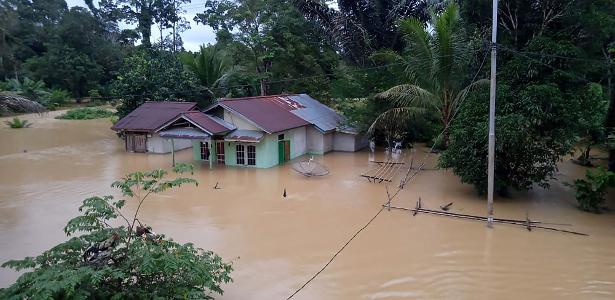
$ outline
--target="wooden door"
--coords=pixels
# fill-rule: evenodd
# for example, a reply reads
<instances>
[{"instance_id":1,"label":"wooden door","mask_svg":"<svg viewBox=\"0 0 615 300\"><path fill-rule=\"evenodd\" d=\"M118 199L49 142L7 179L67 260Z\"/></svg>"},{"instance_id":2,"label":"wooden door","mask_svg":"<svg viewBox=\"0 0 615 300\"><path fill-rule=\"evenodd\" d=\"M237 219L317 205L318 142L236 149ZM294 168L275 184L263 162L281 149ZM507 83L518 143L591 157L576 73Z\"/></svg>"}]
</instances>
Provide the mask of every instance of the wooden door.
<instances>
[{"instance_id":1,"label":"wooden door","mask_svg":"<svg viewBox=\"0 0 615 300\"><path fill-rule=\"evenodd\" d=\"M290 141L286 140L284 142L284 151L285 161L289 161L291 157L290 152Z\"/></svg>"},{"instance_id":2,"label":"wooden door","mask_svg":"<svg viewBox=\"0 0 615 300\"><path fill-rule=\"evenodd\" d=\"M126 136L125 147L126 145L126 150L132 152L146 152L146 135L140 134L127 134Z\"/></svg>"},{"instance_id":3,"label":"wooden door","mask_svg":"<svg viewBox=\"0 0 615 300\"><path fill-rule=\"evenodd\" d=\"M286 162L290 160L290 141L286 140L282 140L278 142L278 146L279 162L280 164Z\"/></svg>"},{"instance_id":4,"label":"wooden door","mask_svg":"<svg viewBox=\"0 0 615 300\"><path fill-rule=\"evenodd\" d=\"M224 142L216 142L216 149L217 163L222 164L226 163L225 162L225 153Z\"/></svg>"},{"instance_id":5,"label":"wooden door","mask_svg":"<svg viewBox=\"0 0 615 300\"><path fill-rule=\"evenodd\" d=\"M137 152L146 152L146 135L140 134L134 136L134 151Z\"/></svg>"}]
</instances>

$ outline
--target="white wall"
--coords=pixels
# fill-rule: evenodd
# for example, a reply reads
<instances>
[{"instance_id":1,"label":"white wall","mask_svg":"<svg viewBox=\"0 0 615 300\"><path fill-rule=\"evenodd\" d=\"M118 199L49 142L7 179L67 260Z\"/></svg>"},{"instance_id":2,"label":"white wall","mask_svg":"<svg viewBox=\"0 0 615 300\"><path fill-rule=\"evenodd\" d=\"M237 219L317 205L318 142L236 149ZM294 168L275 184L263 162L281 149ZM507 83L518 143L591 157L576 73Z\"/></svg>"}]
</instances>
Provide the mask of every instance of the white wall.
<instances>
[{"instance_id":1,"label":"white wall","mask_svg":"<svg viewBox=\"0 0 615 300\"><path fill-rule=\"evenodd\" d=\"M327 133L323 135L323 153L326 153L334 150L334 133Z\"/></svg>"},{"instance_id":2,"label":"white wall","mask_svg":"<svg viewBox=\"0 0 615 300\"><path fill-rule=\"evenodd\" d=\"M284 132L285 138L291 141L291 160L299 156L304 155L307 151L307 126L292 129ZM281 133L276 133L279 134Z\"/></svg>"},{"instance_id":3,"label":"white wall","mask_svg":"<svg viewBox=\"0 0 615 300\"><path fill-rule=\"evenodd\" d=\"M333 143L333 149L336 151L344 151L353 152L357 150L356 139L356 135L349 134L345 133L337 132L334 134Z\"/></svg>"},{"instance_id":4,"label":"white wall","mask_svg":"<svg viewBox=\"0 0 615 300\"><path fill-rule=\"evenodd\" d=\"M224 120L234 125L239 129L246 130L261 130L255 126L251 123L249 122L243 117L233 113L225 109L224 112Z\"/></svg>"},{"instance_id":5,"label":"white wall","mask_svg":"<svg viewBox=\"0 0 615 300\"><path fill-rule=\"evenodd\" d=\"M147 138L147 149L148 153L170 153L172 148L172 144L170 139L162 138L156 133L151 136ZM174 143L176 152L178 150L186 149L192 147L192 143L191 140L185 139L175 139Z\"/></svg>"},{"instance_id":6,"label":"white wall","mask_svg":"<svg viewBox=\"0 0 615 300\"><path fill-rule=\"evenodd\" d=\"M307 138L307 152L309 152L315 154L324 154L323 145L323 135L318 129L313 126L309 126L306 128Z\"/></svg>"}]
</instances>

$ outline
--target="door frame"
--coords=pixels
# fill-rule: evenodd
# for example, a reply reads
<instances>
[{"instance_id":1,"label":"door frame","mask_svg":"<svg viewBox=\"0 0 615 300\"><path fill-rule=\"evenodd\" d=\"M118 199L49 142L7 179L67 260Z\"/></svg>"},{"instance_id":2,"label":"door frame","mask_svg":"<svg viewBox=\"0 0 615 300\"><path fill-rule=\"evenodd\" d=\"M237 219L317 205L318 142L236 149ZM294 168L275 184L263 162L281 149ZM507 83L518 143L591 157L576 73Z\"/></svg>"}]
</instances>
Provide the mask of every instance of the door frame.
<instances>
[{"instance_id":1,"label":"door frame","mask_svg":"<svg viewBox=\"0 0 615 300\"><path fill-rule=\"evenodd\" d=\"M223 140L216 140L214 141L216 148L215 147L216 158L216 162L219 164L225 164L226 155L225 150L225 141ZM223 157L221 158L220 159L220 154Z\"/></svg>"}]
</instances>

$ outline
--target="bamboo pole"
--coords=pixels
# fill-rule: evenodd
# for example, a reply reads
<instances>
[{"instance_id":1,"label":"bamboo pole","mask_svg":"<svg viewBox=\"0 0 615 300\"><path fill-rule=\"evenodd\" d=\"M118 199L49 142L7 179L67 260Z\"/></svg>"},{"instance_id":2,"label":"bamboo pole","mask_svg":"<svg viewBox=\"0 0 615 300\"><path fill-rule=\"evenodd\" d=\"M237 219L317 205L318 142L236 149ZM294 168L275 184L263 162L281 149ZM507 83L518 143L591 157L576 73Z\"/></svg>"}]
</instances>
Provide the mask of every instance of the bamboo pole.
<instances>
[{"instance_id":1,"label":"bamboo pole","mask_svg":"<svg viewBox=\"0 0 615 300\"><path fill-rule=\"evenodd\" d=\"M391 209L405 210L412 212L415 216L418 212L442 216L446 216L455 218L475 220L478 221L486 221L487 217L471 215L463 214L441 211L432 210L423 208L414 208L416 209L400 207L392 206L391 205ZM589 234L573 231L566 230L538 225L536 224L544 224L536 221L532 221L528 224L530 228L535 228L548 230L572 234L585 236L589 236ZM521 220L501 219L497 218L493 218L492 222L496 223L514 225L528 227L527 221ZM417 201L417 207L421 204Z\"/></svg>"}]
</instances>

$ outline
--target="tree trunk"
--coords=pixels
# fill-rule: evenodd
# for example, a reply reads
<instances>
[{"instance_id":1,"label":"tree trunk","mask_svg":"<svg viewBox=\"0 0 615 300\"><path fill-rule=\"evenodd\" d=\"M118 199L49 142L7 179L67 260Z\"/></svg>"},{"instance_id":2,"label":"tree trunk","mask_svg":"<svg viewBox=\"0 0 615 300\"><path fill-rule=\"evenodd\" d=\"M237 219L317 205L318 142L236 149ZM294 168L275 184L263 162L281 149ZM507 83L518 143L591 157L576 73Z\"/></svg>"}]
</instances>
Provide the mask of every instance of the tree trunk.
<instances>
[{"instance_id":1,"label":"tree trunk","mask_svg":"<svg viewBox=\"0 0 615 300\"><path fill-rule=\"evenodd\" d=\"M141 35L141 42L143 46L147 48L151 48L151 41L150 43L152 21L153 17L152 12L151 2L147 0L139 0L138 15L138 30Z\"/></svg>"},{"instance_id":2,"label":"tree trunk","mask_svg":"<svg viewBox=\"0 0 615 300\"><path fill-rule=\"evenodd\" d=\"M264 79L260 79L260 84L261 96L266 96L268 93L267 88L267 84L266 79L262 78Z\"/></svg>"}]
</instances>

